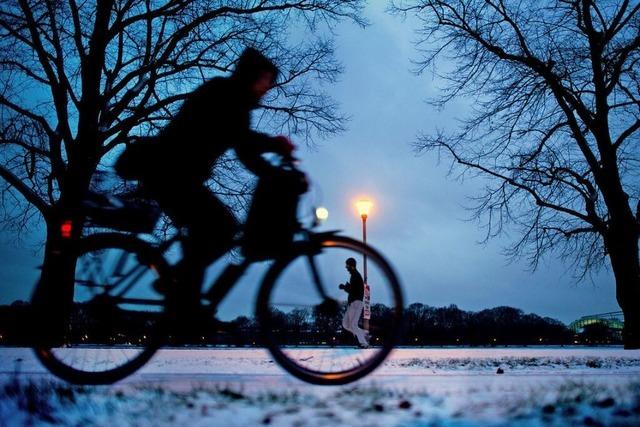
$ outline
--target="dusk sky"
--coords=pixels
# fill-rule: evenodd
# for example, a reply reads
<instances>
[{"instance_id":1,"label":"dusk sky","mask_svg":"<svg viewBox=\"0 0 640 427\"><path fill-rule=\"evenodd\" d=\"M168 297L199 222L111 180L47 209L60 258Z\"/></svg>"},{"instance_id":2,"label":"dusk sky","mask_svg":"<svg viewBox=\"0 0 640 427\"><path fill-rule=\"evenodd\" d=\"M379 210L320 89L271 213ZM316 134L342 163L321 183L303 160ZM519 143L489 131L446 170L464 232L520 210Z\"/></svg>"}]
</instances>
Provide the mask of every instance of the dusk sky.
<instances>
[{"instance_id":1,"label":"dusk sky","mask_svg":"<svg viewBox=\"0 0 640 427\"><path fill-rule=\"evenodd\" d=\"M437 93L439 82L429 74L417 76L410 71L417 52L412 44L414 23L385 14L385 2L374 1L368 4L365 14L371 25L363 29L347 23L338 26L336 33L336 55L346 69L338 83L328 89L341 106L341 111L351 117L347 131L323 141L312 148L301 146L298 155L303 159L302 168L309 173L315 187L311 198L322 195L320 203L328 208L330 215L322 229L342 229L345 235L361 238L361 224L353 203L361 196L368 196L375 203L368 222L368 241L387 256L401 277L407 302L420 302L433 306L455 304L461 309L474 311L504 305L555 318L567 323L584 315L618 310L612 273L604 272L590 280L576 284L571 271L550 256L532 274L524 261L509 264L501 250L515 235L493 240L486 245L478 244L485 237L478 224L469 220L468 197L474 195L483 184L478 180L469 179L462 183L448 176L448 158L439 163L435 154L416 156L411 145L418 133L456 126L455 118L464 113L465 105L462 101L439 113L424 101ZM14 232L8 229L0 233L0 305L19 299L27 300L37 278L41 254L32 242L43 240L43 231L35 230L16 247ZM230 297L223 307L222 316L230 315L253 301L256 285L242 284Z\"/></svg>"}]
</instances>

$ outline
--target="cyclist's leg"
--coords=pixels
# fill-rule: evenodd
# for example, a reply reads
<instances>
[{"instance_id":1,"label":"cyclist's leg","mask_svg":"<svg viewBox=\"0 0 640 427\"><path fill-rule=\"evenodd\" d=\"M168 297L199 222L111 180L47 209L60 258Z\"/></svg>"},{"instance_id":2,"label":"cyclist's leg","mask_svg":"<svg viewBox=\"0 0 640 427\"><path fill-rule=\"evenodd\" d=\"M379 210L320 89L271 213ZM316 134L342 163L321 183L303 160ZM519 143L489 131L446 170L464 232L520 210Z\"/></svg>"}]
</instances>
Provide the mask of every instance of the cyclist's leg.
<instances>
[{"instance_id":1,"label":"cyclist's leg","mask_svg":"<svg viewBox=\"0 0 640 427\"><path fill-rule=\"evenodd\" d=\"M176 267L176 271L178 286L175 293L175 300L178 312L178 320L188 326L197 322L200 304L200 293L205 271L208 266L231 248L234 236L238 228L238 224L236 220L223 203L218 200L210 191L203 186L185 188L177 194L172 195L171 206L167 208L167 213L177 224L186 228L188 233L182 244L183 257Z\"/></svg>"}]
</instances>

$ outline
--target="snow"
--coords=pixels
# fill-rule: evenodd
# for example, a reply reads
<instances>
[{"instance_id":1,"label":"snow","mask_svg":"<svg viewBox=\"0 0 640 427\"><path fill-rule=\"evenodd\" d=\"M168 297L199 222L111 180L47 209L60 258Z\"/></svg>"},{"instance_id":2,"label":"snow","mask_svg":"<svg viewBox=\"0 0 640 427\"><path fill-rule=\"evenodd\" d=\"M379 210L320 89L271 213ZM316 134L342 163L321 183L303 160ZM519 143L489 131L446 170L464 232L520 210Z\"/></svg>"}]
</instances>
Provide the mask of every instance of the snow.
<instances>
[{"instance_id":1,"label":"snow","mask_svg":"<svg viewBox=\"0 0 640 427\"><path fill-rule=\"evenodd\" d=\"M124 425L147 426L186 425L201 426L324 426L328 425L405 426L441 425L450 426L542 426L593 425L640 426L640 351L617 348L533 348L402 348L395 351L382 367L366 378L353 384L337 387L312 386L295 379L281 370L265 350L245 348L163 349L139 372L113 386L85 387L71 386L49 375L27 348L0 348L0 425Z\"/></svg>"}]
</instances>

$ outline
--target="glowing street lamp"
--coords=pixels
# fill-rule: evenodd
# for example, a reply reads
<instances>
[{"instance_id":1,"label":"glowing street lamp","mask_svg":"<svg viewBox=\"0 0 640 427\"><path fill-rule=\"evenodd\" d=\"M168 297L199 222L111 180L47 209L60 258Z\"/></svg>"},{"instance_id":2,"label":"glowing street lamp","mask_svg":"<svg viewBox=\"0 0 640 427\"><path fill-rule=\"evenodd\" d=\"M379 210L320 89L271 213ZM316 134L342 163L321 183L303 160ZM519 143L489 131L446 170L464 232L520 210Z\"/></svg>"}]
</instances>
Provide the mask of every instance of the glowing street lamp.
<instances>
[{"instance_id":1,"label":"glowing street lamp","mask_svg":"<svg viewBox=\"0 0 640 427\"><path fill-rule=\"evenodd\" d=\"M356 207L359 214L362 220L363 239L363 243L366 244L366 221L369 215L372 206L372 202L367 199L361 199L356 202ZM365 252L363 259L363 265L364 283L367 283L368 276L367 275L367 257Z\"/></svg>"},{"instance_id":2,"label":"glowing street lamp","mask_svg":"<svg viewBox=\"0 0 640 427\"><path fill-rule=\"evenodd\" d=\"M363 299L363 330L369 330L369 322L371 314L370 309L370 288L368 283L367 260L366 251L363 255L364 292ZM362 220L363 234L363 244L366 244L366 221L369 215L373 203L367 199L362 199L356 202L356 207Z\"/></svg>"},{"instance_id":3,"label":"glowing street lamp","mask_svg":"<svg viewBox=\"0 0 640 427\"><path fill-rule=\"evenodd\" d=\"M372 202L370 200L366 199L361 199L356 202L356 207L360 216L363 217L363 220L366 220L370 212L372 206Z\"/></svg>"}]
</instances>

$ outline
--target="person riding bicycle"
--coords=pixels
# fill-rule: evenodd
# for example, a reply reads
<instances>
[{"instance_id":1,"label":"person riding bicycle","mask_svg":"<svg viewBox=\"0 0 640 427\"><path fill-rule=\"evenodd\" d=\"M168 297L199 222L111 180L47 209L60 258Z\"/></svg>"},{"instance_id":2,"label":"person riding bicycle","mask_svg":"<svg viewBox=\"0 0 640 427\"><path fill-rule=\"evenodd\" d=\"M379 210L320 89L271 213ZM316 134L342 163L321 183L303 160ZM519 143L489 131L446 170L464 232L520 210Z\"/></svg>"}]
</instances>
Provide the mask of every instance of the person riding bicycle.
<instances>
[{"instance_id":1,"label":"person riding bicycle","mask_svg":"<svg viewBox=\"0 0 640 427\"><path fill-rule=\"evenodd\" d=\"M286 136L272 136L252 130L250 123L252 110L258 107L261 99L275 85L279 71L272 61L253 48L247 48L240 56L230 77L214 77L188 95L178 113L157 136L140 141L127 150L116 164L116 170L122 177L138 179L144 192L157 202L177 226L185 228L187 233L182 245L183 257L176 269L180 288L176 295L180 314L178 318L192 326L198 314L200 290L207 266L230 249L239 227L237 220L227 207L207 188L206 182L217 162L226 151L233 149L244 167L259 177L281 173L260 155L270 152L290 157L295 147Z\"/></svg>"}]
</instances>

